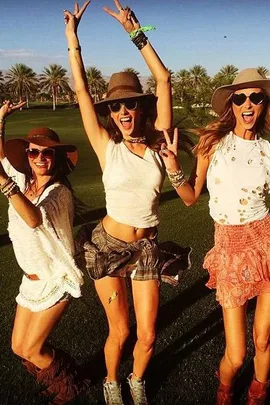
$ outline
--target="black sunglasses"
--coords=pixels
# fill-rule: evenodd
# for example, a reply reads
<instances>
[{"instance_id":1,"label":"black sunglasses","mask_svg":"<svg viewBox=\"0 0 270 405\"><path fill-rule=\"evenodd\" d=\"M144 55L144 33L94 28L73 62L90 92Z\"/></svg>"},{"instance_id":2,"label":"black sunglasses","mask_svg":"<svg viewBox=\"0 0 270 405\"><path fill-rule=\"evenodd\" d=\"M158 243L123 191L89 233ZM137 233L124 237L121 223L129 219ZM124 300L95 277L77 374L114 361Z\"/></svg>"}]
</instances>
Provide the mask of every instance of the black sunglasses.
<instances>
[{"instance_id":1,"label":"black sunglasses","mask_svg":"<svg viewBox=\"0 0 270 405\"><path fill-rule=\"evenodd\" d=\"M113 102L108 104L110 111L115 113L120 111L122 105L128 110L136 110L138 106L138 104L137 100L128 99L124 101L119 101Z\"/></svg>"},{"instance_id":2,"label":"black sunglasses","mask_svg":"<svg viewBox=\"0 0 270 405\"><path fill-rule=\"evenodd\" d=\"M249 98L249 99L253 104L258 105L262 103L265 99L265 94L262 92L254 92L247 96L246 94L242 93L238 94L234 93L232 96L232 101L235 105L240 106L245 103L246 99Z\"/></svg>"},{"instance_id":3,"label":"black sunglasses","mask_svg":"<svg viewBox=\"0 0 270 405\"><path fill-rule=\"evenodd\" d=\"M29 158L33 159L37 158L40 154L45 158L47 159L51 159L54 157L55 153L55 149L51 148L48 148L41 150L34 148L29 148L25 150Z\"/></svg>"}]
</instances>

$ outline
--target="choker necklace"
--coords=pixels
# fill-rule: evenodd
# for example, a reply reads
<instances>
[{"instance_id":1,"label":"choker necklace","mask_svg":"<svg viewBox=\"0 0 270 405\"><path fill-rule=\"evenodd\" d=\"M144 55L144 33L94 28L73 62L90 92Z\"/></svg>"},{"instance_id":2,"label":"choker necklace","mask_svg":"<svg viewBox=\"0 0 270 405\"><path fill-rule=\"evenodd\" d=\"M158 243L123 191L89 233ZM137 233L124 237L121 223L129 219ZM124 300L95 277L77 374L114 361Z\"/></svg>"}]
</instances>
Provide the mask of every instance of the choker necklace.
<instances>
[{"instance_id":1,"label":"choker necklace","mask_svg":"<svg viewBox=\"0 0 270 405\"><path fill-rule=\"evenodd\" d=\"M133 143L146 144L146 137L144 136L142 137L136 137L128 139L124 139L123 137L123 141L126 142Z\"/></svg>"}]
</instances>

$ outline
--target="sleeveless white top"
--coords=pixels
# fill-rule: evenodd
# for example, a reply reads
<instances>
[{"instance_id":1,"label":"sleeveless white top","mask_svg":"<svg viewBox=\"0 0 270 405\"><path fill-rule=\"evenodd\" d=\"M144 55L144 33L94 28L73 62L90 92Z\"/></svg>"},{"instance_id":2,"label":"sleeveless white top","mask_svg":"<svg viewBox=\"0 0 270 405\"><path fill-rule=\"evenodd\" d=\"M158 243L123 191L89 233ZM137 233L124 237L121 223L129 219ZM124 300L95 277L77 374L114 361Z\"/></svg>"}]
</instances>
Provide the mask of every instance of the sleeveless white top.
<instances>
[{"instance_id":1,"label":"sleeveless white top","mask_svg":"<svg viewBox=\"0 0 270 405\"><path fill-rule=\"evenodd\" d=\"M256 220L262 219L269 213L265 203L265 197L269 193L270 179L270 146L269 142L261 138L253 140L246 140L237 136L230 132L218 144L207 172L207 185L210 195L209 205L211 216L217 223L233 225L244 224Z\"/></svg>"},{"instance_id":2,"label":"sleeveless white top","mask_svg":"<svg viewBox=\"0 0 270 405\"><path fill-rule=\"evenodd\" d=\"M165 175L165 171L159 154L147 147L143 157L138 156L130 151L123 141L117 144L111 140L108 143L106 154L106 163L102 178L104 184L106 197L106 206L108 215L118 222L140 228L146 228L155 226L159 224L159 218L158 211L159 199Z\"/></svg>"}]
</instances>

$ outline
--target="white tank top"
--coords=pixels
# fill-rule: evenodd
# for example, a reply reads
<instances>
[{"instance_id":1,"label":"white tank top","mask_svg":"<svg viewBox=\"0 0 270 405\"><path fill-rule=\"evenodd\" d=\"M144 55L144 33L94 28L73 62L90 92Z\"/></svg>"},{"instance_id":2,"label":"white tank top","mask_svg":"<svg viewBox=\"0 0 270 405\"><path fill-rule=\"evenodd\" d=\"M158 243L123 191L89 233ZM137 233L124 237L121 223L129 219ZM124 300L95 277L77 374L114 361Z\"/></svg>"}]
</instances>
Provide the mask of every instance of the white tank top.
<instances>
[{"instance_id":1,"label":"white tank top","mask_svg":"<svg viewBox=\"0 0 270 405\"><path fill-rule=\"evenodd\" d=\"M239 137L230 132L218 144L207 172L207 185L210 195L209 205L211 217L218 223L234 225L246 223L264 218L268 213L268 209L265 203L265 197L269 193L270 179L270 146L269 142L261 138L253 140L246 140Z\"/></svg>"},{"instance_id":2,"label":"white tank top","mask_svg":"<svg viewBox=\"0 0 270 405\"><path fill-rule=\"evenodd\" d=\"M160 157L157 153L147 147L143 158L131 152L124 142L116 144L111 139L108 143L106 154L106 163L102 178L105 189L107 214L118 222L140 228L146 228L155 226L159 224L158 208L160 195L165 175L165 171Z\"/></svg>"}]
</instances>

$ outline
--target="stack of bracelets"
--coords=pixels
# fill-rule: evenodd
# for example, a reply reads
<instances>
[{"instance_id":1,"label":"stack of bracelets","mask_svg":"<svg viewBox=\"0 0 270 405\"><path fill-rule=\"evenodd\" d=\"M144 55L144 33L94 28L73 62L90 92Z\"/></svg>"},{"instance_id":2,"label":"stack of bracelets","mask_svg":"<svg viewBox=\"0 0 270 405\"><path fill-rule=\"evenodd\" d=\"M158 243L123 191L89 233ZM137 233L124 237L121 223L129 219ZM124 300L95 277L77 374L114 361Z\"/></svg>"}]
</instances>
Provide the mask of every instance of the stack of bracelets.
<instances>
[{"instance_id":1,"label":"stack of bracelets","mask_svg":"<svg viewBox=\"0 0 270 405\"><path fill-rule=\"evenodd\" d=\"M20 188L19 187L14 180L11 179L13 178L8 177L5 183L1 186L0 187L0 191L8 198L9 198L14 195L20 192Z\"/></svg>"},{"instance_id":2,"label":"stack of bracelets","mask_svg":"<svg viewBox=\"0 0 270 405\"><path fill-rule=\"evenodd\" d=\"M140 27L142 28L137 29L129 33L132 42L136 45L136 47L140 50L145 46L147 45L147 41L148 39L144 33L143 31L145 28L145 27ZM146 27L147 30L149 28L147 27ZM152 27L151 28L152 30Z\"/></svg>"},{"instance_id":3,"label":"stack of bracelets","mask_svg":"<svg viewBox=\"0 0 270 405\"><path fill-rule=\"evenodd\" d=\"M170 172L167 170L168 177L172 185L175 189L178 189L178 187L183 186L187 182L185 178L184 173L182 169L183 168L179 168L178 170L174 172Z\"/></svg>"}]
</instances>

